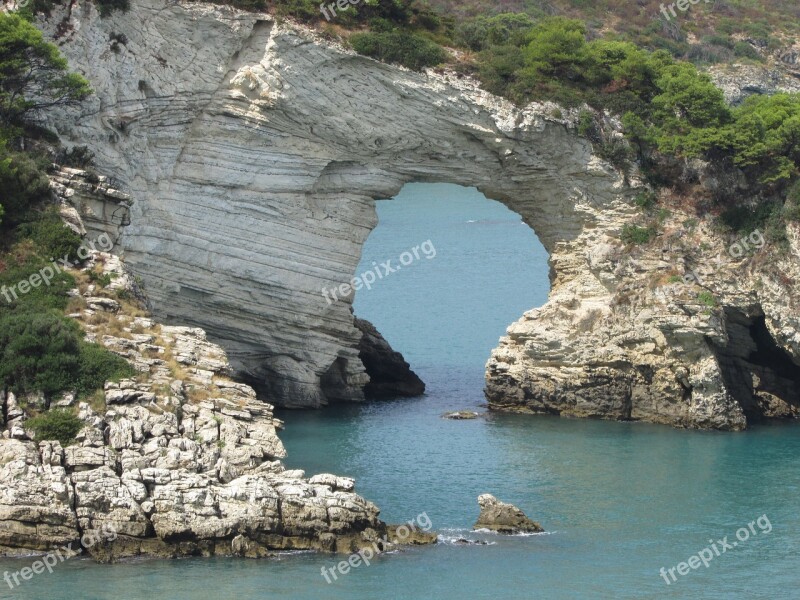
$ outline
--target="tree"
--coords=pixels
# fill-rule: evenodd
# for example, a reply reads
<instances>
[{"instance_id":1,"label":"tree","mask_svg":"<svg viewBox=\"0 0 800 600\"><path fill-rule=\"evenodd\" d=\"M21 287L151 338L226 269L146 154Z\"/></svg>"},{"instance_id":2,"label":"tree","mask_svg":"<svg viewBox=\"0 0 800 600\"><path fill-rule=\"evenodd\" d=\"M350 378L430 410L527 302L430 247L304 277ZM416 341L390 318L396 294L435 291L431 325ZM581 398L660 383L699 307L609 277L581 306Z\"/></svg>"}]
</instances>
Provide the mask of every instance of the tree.
<instances>
[{"instance_id":1,"label":"tree","mask_svg":"<svg viewBox=\"0 0 800 600\"><path fill-rule=\"evenodd\" d=\"M524 52L527 69L536 76L575 79L582 73L587 59L586 52L586 27L582 22L561 17L554 17L545 20L535 26L529 34L529 43Z\"/></svg>"},{"instance_id":2,"label":"tree","mask_svg":"<svg viewBox=\"0 0 800 600\"><path fill-rule=\"evenodd\" d=\"M74 104L87 97L91 92L88 81L80 75L68 72L67 61L61 56L57 47L44 41L42 33L17 14L0 13L0 124L7 126L24 122L29 116L37 111L55 106Z\"/></svg>"}]
</instances>

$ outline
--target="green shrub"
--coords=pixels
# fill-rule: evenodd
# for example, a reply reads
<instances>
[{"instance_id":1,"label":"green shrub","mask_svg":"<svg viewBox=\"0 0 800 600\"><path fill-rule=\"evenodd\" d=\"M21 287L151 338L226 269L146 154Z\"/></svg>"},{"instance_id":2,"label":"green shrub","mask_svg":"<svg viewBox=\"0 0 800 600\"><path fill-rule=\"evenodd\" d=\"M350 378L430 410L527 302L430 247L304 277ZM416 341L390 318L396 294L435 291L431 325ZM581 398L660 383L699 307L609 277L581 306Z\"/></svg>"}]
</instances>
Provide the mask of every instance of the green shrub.
<instances>
[{"instance_id":1,"label":"green shrub","mask_svg":"<svg viewBox=\"0 0 800 600\"><path fill-rule=\"evenodd\" d=\"M619 137L614 137L603 141L597 146L597 151L600 156L622 171L627 173L630 168L630 162L633 158L633 152L627 141Z\"/></svg>"},{"instance_id":2,"label":"green shrub","mask_svg":"<svg viewBox=\"0 0 800 600\"><path fill-rule=\"evenodd\" d=\"M783 211L784 218L789 221L800 221L800 180L799 178L789 190Z\"/></svg>"},{"instance_id":3,"label":"green shrub","mask_svg":"<svg viewBox=\"0 0 800 600\"><path fill-rule=\"evenodd\" d=\"M763 60L760 54L753 46L748 43L743 41L740 41L735 44L733 48L734 54L738 57L749 58L755 60Z\"/></svg>"},{"instance_id":4,"label":"green shrub","mask_svg":"<svg viewBox=\"0 0 800 600\"><path fill-rule=\"evenodd\" d=\"M59 441L63 448L68 446L74 442L77 435L83 427L83 422L77 417L73 411L66 409L54 409L30 419L25 422L25 426L35 432L37 440Z\"/></svg>"},{"instance_id":5,"label":"green shrub","mask_svg":"<svg viewBox=\"0 0 800 600\"><path fill-rule=\"evenodd\" d=\"M113 278L111 273L103 273L99 274L94 271L89 271L88 275L90 282L98 284L102 288L107 287L112 282Z\"/></svg>"},{"instance_id":6,"label":"green shrub","mask_svg":"<svg viewBox=\"0 0 800 600\"><path fill-rule=\"evenodd\" d=\"M410 69L417 70L438 65L447 60L448 54L441 46L425 38L415 34L402 31L394 31L383 33L363 33L351 35L350 42L355 51L361 54L387 62L400 64Z\"/></svg>"},{"instance_id":7,"label":"green shrub","mask_svg":"<svg viewBox=\"0 0 800 600\"><path fill-rule=\"evenodd\" d=\"M722 34L715 34L717 33L704 37L704 42L713 45L724 47L729 49L733 49L735 43L730 36Z\"/></svg>"},{"instance_id":8,"label":"green shrub","mask_svg":"<svg viewBox=\"0 0 800 600\"><path fill-rule=\"evenodd\" d=\"M0 314L7 312L11 313L16 311L45 312L51 309L63 310L68 303L67 291L74 288L76 282L72 276L62 271L55 274L49 281L49 285L44 284L43 277L49 278L55 271L50 262L36 257L31 257L21 263L12 262L5 270L0 271ZM23 281L30 281L32 275L37 275L41 282L36 287L30 286L30 290L23 295L19 289L19 283Z\"/></svg>"},{"instance_id":9,"label":"green shrub","mask_svg":"<svg viewBox=\"0 0 800 600\"><path fill-rule=\"evenodd\" d=\"M55 311L40 313L20 311L0 317L0 379L4 387L20 392L44 392L47 397L72 388L80 368L80 329L76 322L66 319Z\"/></svg>"},{"instance_id":10,"label":"green shrub","mask_svg":"<svg viewBox=\"0 0 800 600\"><path fill-rule=\"evenodd\" d=\"M772 219L774 214L780 212L780 206L772 202L760 204L753 208L741 206L731 207L723 211L720 217L723 224L733 231L738 233L747 234L757 229L761 229L765 227L768 221Z\"/></svg>"},{"instance_id":11,"label":"green shrub","mask_svg":"<svg viewBox=\"0 0 800 600\"><path fill-rule=\"evenodd\" d=\"M602 141L602 134L594 115L591 111L582 111L579 115L577 126L577 130L580 135L587 138L594 143L598 143Z\"/></svg>"},{"instance_id":12,"label":"green shrub","mask_svg":"<svg viewBox=\"0 0 800 600\"><path fill-rule=\"evenodd\" d=\"M528 15L516 13L504 13L491 17L479 16L461 23L455 30L455 44L476 51L481 51L490 46L503 45L522 45L528 32L536 22Z\"/></svg>"},{"instance_id":13,"label":"green shrub","mask_svg":"<svg viewBox=\"0 0 800 600\"><path fill-rule=\"evenodd\" d=\"M48 211L37 215L35 220L22 224L17 231L17 239L24 238L32 240L40 256L45 259L63 259L66 255L70 261L77 262L78 258L77 251L82 242L81 237L66 225L55 211Z\"/></svg>"},{"instance_id":14,"label":"green shrub","mask_svg":"<svg viewBox=\"0 0 800 600\"><path fill-rule=\"evenodd\" d=\"M46 170L47 164L46 160L21 153L7 151L0 144L0 189L3 193L0 197L0 204L4 209L4 215L2 227L7 230L20 223L31 207L49 197L49 181Z\"/></svg>"},{"instance_id":15,"label":"green shrub","mask_svg":"<svg viewBox=\"0 0 800 600\"><path fill-rule=\"evenodd\" d=\"M82 146L75 146L69 149L63 149L57 154L56 163L73 168L84 169L92 165L94 161L95 155L86 145Z\"/></svg>"},{"instance_id":16,"label":"green shrub","mask_svg":"<svg viewBox=\"0 0 800 600\"><path fill-rule=\"evenodd\" d=\"M655 205L657 201L657 195L655 192L648 190L643 190L638 192L634 199L634 203L640 208L646 211L652 209Z\"/></svg>"},{"instance_id":17,"label":"green shrub","mask_svg":"<svg viewBox=\"0 0 800 600\"><path fill-rule=\"evenodd\" d=\"M136 372L123 358L98 345L82 341L83 334L76 322L64 317L56 311L40 312L18 311L0 317L0 382L2 386L20 392L43 392L47 398L61 392L74 390L80 394L89 394L103 386L105 382L132 376Z\"/></svg>"},{"instance_id":18,"label":"green shrub","mask_svg":"<svg viewBox=\"0 0 800 600\"><path fill-rule=\"evenodd\" d=\"M278 4L277 9L278 15L291 16L303 22L312 22L321 18L321 12L319 6L320 3L315 0L282 0ZM236 5L249 10L262 10L266 8L266 4L265 0L244 0L247 6L241 6L242 0L237 0ZM337 8L337 17L341 14Z\"/></svg>"},{"instance_id":19,"label":"green shrub","mask_svg":"<svg viewBox=\"0 0 800 600\"><path fill-rule=\"evenodd\" d=\"M716 300L712 293L707 291L702 291L697 296L698 301L709 308L714 308L717 304Z\"/></svg>"},{"instance_id":20,"label":"green shrub","mask_svg":"<svg viewBox=\"0 0 800 600\"><path fill-rule=\"evenodd\" d=\"M123 358L111 352L100 345L82 342L80 349L80 371L75 388L78 393L88 395L98 389L102 389L106 381L117 381L121 379L133 377L136 373L135 369Z\"/></svg>"},{"instance_id":21,"label":"green shrub","mask_svg":"<svg viewBox=\"0 0 800 600\"><path fill-rule=\"evenodd\" d=\"M621 240L626 244L633 245L639 245L648 243L657 233L654 228L649 226L645 228L634 225L626 224L623 228L621 236Z\"/></svg>"}]
</instances>

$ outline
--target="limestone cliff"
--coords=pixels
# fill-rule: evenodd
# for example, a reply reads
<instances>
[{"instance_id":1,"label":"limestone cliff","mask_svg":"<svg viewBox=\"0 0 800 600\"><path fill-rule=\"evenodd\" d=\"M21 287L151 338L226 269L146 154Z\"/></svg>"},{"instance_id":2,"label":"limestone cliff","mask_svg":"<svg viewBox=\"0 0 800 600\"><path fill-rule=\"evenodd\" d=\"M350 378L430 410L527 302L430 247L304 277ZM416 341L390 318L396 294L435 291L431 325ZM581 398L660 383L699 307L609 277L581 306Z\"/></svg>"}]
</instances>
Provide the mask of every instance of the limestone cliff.
<instances>
[{"instance_id":1,"label":"limestone cliff","mask_svg":"<svg viewBox=\"0 0 800 600\"><path fill-rule=\"evenodd\" d=\"M57 441L41 440L27 425L32 412L43 409L42 397L0 392L3 430L0 439L0 554L11 555L36 551L51 551L88 535L106 541L87 549L97 560L108 561L128 556L235 555L261 557L277 550L308 549L349 552L378 541L387 531L376 506L354 493L354 480L323 473L307 479L301 470L286 470L280 460L287 454L275 430L282 425L272 414L272 406L257 399L253 388L231 380L232 369L222 348L208 341L202 329L161 325L143 314L131 298L138 294L137 285L121 261L113 255L95 252L76 277L80 286L72 291L71 314L87 332L87 338L128 359L139 374L133 379L106 384L104 392L85 402L76 402L74 393L52 401L51 408L74 406L83 425L74 442L64 447ZM65 169L55 179L58 194L75 202L75 195L118 203L126 197L102 183L91 194L82 173ZM88 272L102 275L94 280L110 280L110 284L91 283ZM72 212L72 224L82 226L83 222ZM111 540L103 532L115 532Z\"/></svg>"},{"instance_id":2,"label":"limestone cliff","mask_svg":"<svg viewBox=\"0 0 800 600\"><path fill-rule=\"evenodd\" d=\"M57 40L72 66L88 77L97 93L79 111L59 114L52 123L65 140L88 145L97 153L99 169L112 175L131 196L130 221L116 249L146 285L157 317L203 328L226 349L235 368L278 405L318 407L332 400L361 400L368 378L358 352L362 335L354 324L349 298L329 304L320 292L351 281L364 241L376 223L374 199L391 197L408 181L450 182L475 187L513 209L534 229L550 254L552 291L548 303L514 323L487 365L487 392L492 408L625 419L640 419L694 427L744 428L749 417L795 415L798 403L795 384L800 346L796 306L797 231L790 232L790 250L778 261L771 250L732 258L727 240L712 228L707 214L681 210L679 200L655 246L627 248L620 240L623 227L640 216L632 200L639 184L634 173L627 178L593 154L591 144L574 133L577 114L546 103L517 108L454 74L415 73L356 56L298 27L224 7L157 0L134 0L131 12L100 19L92 3L69 5L40 25ZM698 167L699 186L724 185ZM689 271L700 270L697 282L675 285ZM708 261L719 252L720 265Z\"/></svg>"}]
</instances>

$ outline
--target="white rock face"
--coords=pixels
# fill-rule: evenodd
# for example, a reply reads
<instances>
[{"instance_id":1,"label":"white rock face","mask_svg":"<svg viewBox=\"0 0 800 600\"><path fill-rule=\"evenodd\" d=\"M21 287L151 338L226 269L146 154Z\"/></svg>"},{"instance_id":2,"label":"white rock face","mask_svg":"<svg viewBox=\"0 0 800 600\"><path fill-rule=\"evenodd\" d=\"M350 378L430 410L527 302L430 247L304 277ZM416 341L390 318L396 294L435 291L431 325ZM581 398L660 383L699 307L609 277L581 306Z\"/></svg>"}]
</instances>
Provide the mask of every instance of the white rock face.
<instances>
[{"instance_id":1,"label":"white rock face","mask_svg":"<svg viewBox=\"0 0 800 600\"><path fill-rule=\"evenodd\" d=\"M354 327L350 298L329 305L320 291L346 284L354 274L364 241L376 223L374 199L392 197L407 181L448 182L475 187L519 213L536 232L550 254L552 292L548 303L512 325L487 364L487 395L493 408L527 412L652 421L690 427L743 429L751 417L798 415L799 313L789 299L797 296L798 244L792 231L790 248L778 262L752 252L741 258L728 255L729 244L702 216L674 210L655 246L626 248L620 239L623 226L640 217L630 198L637 192L618 172L592 154L590 144L573 133L577 112L542 103L518 109L454 75L418 74L360 57L316 39L313 34L260 16L216 6L137 0L130 12L100 19L91 3L58 9L42 26L51 36L64 18L69 26L58 42L73 67L88 76L97 93L78 112L59 114L53 124L65 139L90 146L98 155L98 166L131 195L130 221L116 247L144 282L157 316L202 328L226 349L236 369L277 405L315 407L335 400L361 400L368 379L357 353L361 333ZM675 284L697 270L704 281Z\"/></svg>"},{"instance_id":2,"label":"white rock face","mask_svg":"<svg viewBox=\"0 0 800 600\"><path fill-rule=\"evenodd\" d=\"M586 226L594 227L601 207L607 218L630 211L619 175L591 156L590 146L548 115L554 107L540 106L521 111L457 78L411 73L313 41L310 35L260 16L216 6L137 0L130 12L100 19L91 2L57 10L42 27L52 35L61 19L67 18L71 29L58 42L72 67L86 75L97 93L76 113L62 114L54 124L66 139L88 145L96 152L98 169L120 182L133 201L129 222L119 245L128 265L143 279L157 316L202 327L227 350L235 367L279 405L315 407L329 402L322 381L331 368L343 371L345 394L337 384L336 399L361 400L368 378L356 352L361 335L354 326L350 298L329 305L321 293L351 280L364 242L376 223L373 199L393 197L407 181L433 181L475 186L512 207L533 227L551 252L576 240ZM112 48L111 34L124 34L127 41Z\"/></svg>"}]
</instances>

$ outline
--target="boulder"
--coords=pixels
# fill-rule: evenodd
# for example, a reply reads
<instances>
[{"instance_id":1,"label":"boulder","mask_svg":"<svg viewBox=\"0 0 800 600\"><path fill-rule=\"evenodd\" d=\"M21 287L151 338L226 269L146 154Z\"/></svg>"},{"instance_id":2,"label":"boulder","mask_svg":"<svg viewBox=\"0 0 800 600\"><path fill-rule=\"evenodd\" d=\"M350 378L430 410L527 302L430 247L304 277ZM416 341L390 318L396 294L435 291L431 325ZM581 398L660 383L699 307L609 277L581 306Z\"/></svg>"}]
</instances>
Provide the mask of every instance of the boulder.
<instances>
[{"instance_id":1,"label":"boulder","mask_svg":"<svg viewBox=\"0 0 800 600\"><path fill-rule=\"evenodd\" d=\"M473 530L486 529L500 533L510 534L527 532L536 533L545 531L540 524L529 519L522 510L511 504L502 502L489 494L479 496L478 501L481 511Z\"/></svg>"}]
</instances>

